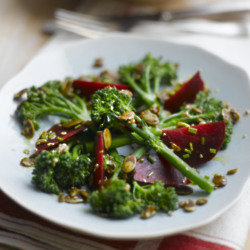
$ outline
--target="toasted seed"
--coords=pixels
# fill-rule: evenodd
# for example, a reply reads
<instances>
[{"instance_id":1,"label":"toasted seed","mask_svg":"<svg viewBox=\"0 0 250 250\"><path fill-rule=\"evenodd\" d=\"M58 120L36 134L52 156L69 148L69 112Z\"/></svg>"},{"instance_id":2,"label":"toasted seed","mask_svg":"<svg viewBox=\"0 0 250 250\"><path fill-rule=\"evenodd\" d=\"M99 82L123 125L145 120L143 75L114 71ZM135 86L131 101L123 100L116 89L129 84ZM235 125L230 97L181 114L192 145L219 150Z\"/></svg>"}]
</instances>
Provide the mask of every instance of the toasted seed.
<instances>
[{"instance_id":1,"label":"toasted seed","mask_svg":"<svg viewBox=\"0 0 250 250\"><path fill-rule=\"evenodd\" d=\"M71 92L73 91L72 85L73 81L73 79L71 78L67 78L67 80L66 78L64 82L63 82L60 90L63 95L67 95Z\"/></svg>"},{"instance_id":2,"label":"toasted seed","mask_svg":"<svg viewBox=\"0 0 250 250\"><path fill-rule=\"evenodd\" d=\"M112 139L110 131L108 128L105 128L103 132L104 144L106 150L108 150L110 148L112 141Z\"/></svg>"},{"instance_id":3,"label":"toasted seed","mask_svg":"<svg viewBox=\"0 0 250 250\"><path fill-rule=\"evenodd\" d=\"M186 127L190 127L190 125L184 122L177 122L176 126L178 127L176 128Z\"/></svg>"},{"instance_id":4,"label":"toasted seed","mask_svg":"<svg viewBox=\"0 0 250 250\"><path fill-rule=\"evenodd\" d=\"M33 160L26 157L24 158L20 161L20 165L24 166L25 167L34 167L34 161Z\"/></svg>"},{"instance_id":5,"label":"toasted seed","mask_svg":"<svg viewBox=\"0 0 250 250\"><path fill-rule=\"evenodd\" d=\"M74 204L83 203L84 202L83 198L80 198L76 196L72 197L71 198L68 194L67 196L65 196L63 201L67 203Z\"/></svg>"},{"instance_id":6,"label":"toasted seed","mask_svg":"<svg viewBox=\"0 0 250 250\"><path fill-rule=\"evenodd\" d=\"M17 93L14 94L14 100L16 100L20 99L23 95L24 94L28 91L28 88L24 88L26 89L23 89Z\"/></svg>"},{"instance_id":7,"label":"toasted seed","mask_svg":"<svg viewBox=\"0 0 250 250\"><path fill-rule=\"evenodd\" d=\"M30 151L29 149L24 149L23 152L24 154L29 155Z\"/></svg>"},{"instance_id":8,"label":"toasted seed","mask_svg":"<svg viewBox=\"0 0 250 250\"><path fill-rule=\"evenodd\" d=\"M184 210L188 212L193 212L194 211L196 207L194 201L192 200L187 200L183 203L185 203L184 206Z\"/></svg>"},{"instance_id":9,"label":"toasted seed","mask_svg":"<svg viewBox=\"0 0 250 250\"><path fill-rule=\"evenodd\" d=\"M202 109L201 108L193 107L192 106L191 110L199 114L203 113L202 112Z\"/></svg>"},{"instance_id":10,"label":"toasted seed","mask_svg":"<svg viewBox=\"0 0 250 250\"><path fill-rule=\"evenodd\" d=\"M127 121L129 123L133 123L135 122L134 118L135 114L133 111L127 111L124 113L120 116L119 115L119 120Z\"/></svg>"},{"instance_id":11,"label":"toasted seed","mask_svg":"<svg viewBox=\"0 0 250 250\"><path fill-rule=\"evenodd\" d=\"M222 187L226 185L227 184L227 180L225 176L221 174L214 174L213 180L212 181L215 185L215 187Z\"/></svg>"},{"instance_id":12,"label":"toasted seed","mask_svg":"<svg viewBox=\"0 0 250 250\"><path fill-rule=\"evenodd\" d=\"M225 108L223 109L222 110L222 114L221 112L224 121L226 122L224 123L229 123L231 120L230 112L229 109Z\"/></svg>"},{"instance_id":13,"label":"toasted seed","mask_svg":"<svg viewBox=\"0 0 250 250\"><path fill-rule=\"evenodd\" d=\"M125 186L125 191L130 191L130 187L131 188L129 184L127 182Z\"/></svg>"},{"instance_id":14,"label":"toasted seed","mask_svg":"<svg viewBox=\"0 0 250 250\"><path fill-rule=\"evenodd\" d=\"M227 175L231 175L236 173L238 169L239 168L234 168L236 169L232 169L227 171Z\"/></svg>"},{"instance_id":15,"label":"toasted seed","mask_svg":"<svg viewBox=\"0 0 250 250\"><path fill-rule=\"evenodd\" d=\"M205 198L201 198L196 201L196 205L202 205L206 204L208 200Z\"/></svg>"},{"instance_id":16,"label":"toasted seed","mask_svg":"<svg viewBox=\"0 0 250 250\"><path fill-rule=\"evenodd\" d=\"M60 154L64 151L67 151L69 148L67 144L66 143L63 143L59 144L59 145L57 149L57 153Z\"/></svg>"},{"instance_id":17,"label":"toasted seed","mask_svg":"<svg viewBox=\"0 0 250 250\"><path fill-rule=\"evenodd\" d=\"M94 63L93 66L96 67L102 67L103 65L103 59L101 58L97 58Z\"/></svg>"},{"instance_id":18,"label":"toasted seed","mask_svg":"<svg viewBox=\"0 0 250 250\"><path fill-rule=\"evenodd\" d=\"M179 195L188 195L192 193L193 193L193 189L191 187L184 185L178 185L180 186L176 186L175 189L176 193Z\"/></svg>"},{"instance_id":19,"label":"toasted seed","mask_svg":"<svg viewBox=\"0 0 250 250\"><path fill-rule=\"evenodd\" d=\"M134 169L136 165L136 157L133 155L129 155L127 156L126 156L122 164L122 168L123 172L128 173L132 172Z\"/></svg>"},{"instance_id":20,"label":"toasted seed","mask_svg":"<svg viewBox=\"0 0 250 250\"><path fill-rule=\"evenodd\" d=\"M65 195L64 194L60 194L59 196L59 200L58 198L59 202L64 202L65 200Z\"/></svg>"},{"instance_id":21,"label":"toasted seed","mask_svg":"<svg viewBox=\"0 0 250 250\"><path fill-rule=\"evenodd\" d=\"M181 148L177 145L174 143L170 142L171 146L172 149L177 152L181 151Z\"/></svg>"},{"instance_id":22,"label":"toasted seed","mask_svg":"<svg viewBox=\"0 0 250 250\"><path fill-rule=\"evenodd\" d=\"M86 201L88 201L90 197L90 195L86 190L82 189L79 190L79 195Z\"/></svg>"},{"instance_id":23,"label":"toasted seed","mask_svg":"<svg viewBox=\"0 0 250 250\"><path fill-rule=\"evenodd\" d=\"M132 97L133 95L133 93L129 90L123 89L119 91L119 92L128 96L128 97Z\"/></svg>"},{"instance_id":24,"label":"toasted seed","mask_svg":"<svg viewBox=\"0 0 250 250\"><path fill-rule=\"evenodd\" d=\"M158 116L159 116L161 109L160 105L158 105L154 104L150 109L150 111Z\"/></svg>"},{"instance_id":25,"label":"toasted seed","mask_svg":"<svg viewBox=\"0 0 250 250\"><path fill-rule=\"evenodd\" d=\"M172 211L168 211L168 215L171 216L173 215L173 212Z\"/></svg>"},{"instance_id":26,"label":"toasted seed","mask_svg":"<svg viewBox=\"0 0 250 250\"><path fill-rule=\"evenodd\" d=\"M240 114L237 112L238 111L232 108L230 111L230 113L233 123L237 123L240 118Z\"/></svg>"},{"instance_id":27,"label":"toasted seed","mask_svg":"<svg viewBox=\"0 0 250 250\"><path fill-rule=\"evenodd\" d=\"M190 115L188 111L186 111L182 113L182 116L185 117L190 117Z\"/></svg>"},{"instance_id":28,"label":"toasted seed","mask_svg":"<svg viewBox=\"0 0 250 250\"><path fill-rule=\"evenodd\" d=\"M157 115L153 113L148 109L146 110L145 110L140 113L140 117L145 120L146 123L151 126L155 126L159 123L159 119Z\"/></svg>"},{"instance_id":29,"label":"toasted seed","mask_svg":"<svg viewBox=\"0 0 250 250\"><path fill-rule=\"evenodd\" d=\"M178 203L179 207L184 207L185 203L186 202L180 201Z\"/></svg>"},{"instance_id":30,"label":"toasted seed","mask_svg":"<svg viewBox=\"0 0 250 250\"><path fill-rule=\"evenodd\" d=\"M202 120L204 119L199 118L198 121L199 124L206 124L206 121Z\"/></svg>"},{"instance_id":31,"label":"toasted seed","mask_svg":"<svg viewBox=\"0 0 250 250\"><path fill-rule=\"evenodd\" d=\"M154 205L151 205L147 207L141 214L141 218L145 219L148 218L149 218L156 214L156 210Z\"/></svg>"},{"instance_id":32,"label":"toasted seed","mask_svg":"<svg viewBox=\"0 0 250 250\"><path fill-rule=\"evenodd\" d=\"M245 115L249 115L250 114L250 110L248 109L246 109L244 113Z\"/></svg>"},{"instance_id":33,"label":"toasted seed","mask_svg":"<svg viewBox=\"0 0 250 250\"><path fill-rule=\"evenodd\" d=\"M82 123L82 121L78 119L73 119L75 120L69 120L65 122L62 123L62 127L65 128L69 128L73 127Z\"/></svg>"},{"instance_id":34,"label":"toasted seed","mask_svg":"<svg viewBox=\"0 0 250 250\"><path fill-rule=\"evenodd\" d=\"M47 143L47 139L38 139L36 142L36 144L37 146L41 144Z\"/></svg>"},{"instance_id":35,"label":"toasted seed","mask_svg":"<svg viewBox=\"0 0 250 250\"><path fill-rule=\"evenodd\" d=\"M24 121L23 124L23 129L21 133L22 134L28 139L34 138L33 137L35 133L35 129L33 124L31 120L29 119L28 119Z\"/></svg>"}]
</instances>

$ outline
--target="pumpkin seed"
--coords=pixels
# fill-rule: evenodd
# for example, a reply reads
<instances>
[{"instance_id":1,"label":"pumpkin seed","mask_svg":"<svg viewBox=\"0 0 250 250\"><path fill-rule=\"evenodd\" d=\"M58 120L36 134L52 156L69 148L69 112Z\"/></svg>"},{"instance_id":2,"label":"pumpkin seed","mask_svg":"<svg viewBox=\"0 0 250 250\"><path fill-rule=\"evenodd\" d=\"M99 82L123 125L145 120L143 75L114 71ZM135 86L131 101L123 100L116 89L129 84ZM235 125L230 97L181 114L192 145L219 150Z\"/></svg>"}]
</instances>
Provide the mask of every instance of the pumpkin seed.
<instances>
[{"instance_id":1,"label":"pumpkin seed","mask_svg":"<svg viewBox=\"0 0 250 250\"><path fill-rule=\"evenodd\" d=\"M83 122L79 119L72 119L74 120L69 120L65 122L62 123L62 127L65 128L69 128L73 127L82 123Z\"/></svg>"},{"instance_id":2,"label":"pumpkin seed","mask_svg":"<svg viewBox=\"0 0 250 250\"><path fill-rule=\"evenodd\" d=\"M205 198L201 198L196 201L196 205L202 205L206 204L208 200Z\"/></svg>"},{"instance_id":3,"label":"pumpkin seed","mask_svg":"<svg viewBox=\"0 0 250 250\"><path fill-rule=\"evenodd\" d=\"M140 113L140 117L145 120L146 123L151 126L155 126L159 123L159 119L157 115L153 113L148 109L146 110L145 110Z\"/></svg>"},{"instance_id":4,"label":"pumpkin seed","mask_svg":"<svg viewBox=\"0 0 250 250\"><path fill-rule=\"evenodd\" d=\"M178 152L181 151L181 148L177 145L174 143L170 142L171 147L174 151Z\"/></svg>"},{"instance_id":5,"label":"pumpkin seed","mask_svg":"<svg viewBox=\"0 0 250 250\"><path fill-rule=\"evenodd\" d=\"M23 95L24 94L28 91L28 88L24 88L26 89L23 89L17 93L14 94L14 100L16 100L20 99Z\"/></svg>"},{"instance_id":6,"label":"pumpkin seed","mask_svg":"<svg viewBox=\"0 0 250 250\"><path fill-rule=\"evenodd\" d=\"M215 187L222 187L226 185L227 184L227 180L225 176L221 174L214 174L213 180L212 181L215 185Z\"/></svg>"},{"instance_id":7,"label":"pumpkin seed","mask_svg":"<svg viewBox=\"0 0 250 250\"><path fill-rule=\"evenodd\" d=\"M239 168L234 168L236 169L232 169L227 171L227 175L231 175L236 173L238 169Z\"/></svg>"},{"instance_id":8,"label":"pumpkin seed","mask_svg":"<svg viewBox=\"0 0 250 250\"><path fill-rule=\"evenodd\" d=\"M188 195L192 193L193 193L193 189L191 187L184 185L178 185L180 186L176 186L175 189L176 193L179 195Z\"/></svg>"},{"instance_id":9,"label":"pumpkin seed","mask_svg":"<svg viewBox=\"0 0 250 250\"><path fill-rule=\"evenodd\" d=\"M24 121L23 124L23 129L21 133L23 135L28 139L34 138L33 137L35 133L35 129L33 124L31 120L29 119L28 119Z\"/></svg>"},{"instance_id":10,"label":"pumpkin seed","mask_svg":"<svg viewBox=\"0 0 250 250\"><path fill-rule=\"evenodd\" d=\"M103 132L104 144L106 150L108 150L110 148L112 141L112 139L110 131L108 128L105 128Z\"/></svg>"},{"instance_id":11,"label":"pumpkin seed","mask_svg":"<svg viewBox=\"0 0 250 250\"><path fill-rule=\"evenodd\" d=\"M133 155L129 155L127 156L126 156L122 164L122 168L123 172L128 173L132 172L134 169L136 165L136 163L137 161L135 156Z\"/></svg>"},{"instance_id":12,"label":"pumpkin seed","mask_svg":"<svg viewBox=\"0 0 250 250\"><path fill-rule=\"evenodd\" d=\"M132 111L127 111L124 113L120 116L119 115L119 120L126 121L129 123L135 123L135 118L134 120L135 113Z\"/></svg>"},{"instance_id":13,"label":"pumpkin seed","mask_svg":"<svg viewBox=\"0 0 250 250\"><path fill-rule=\"evenodd\" d=\"M132 97L133 95L133 93L129 90L123 89L119 91L119 92L128 96L128 97Z\"/></svg>"},{"instance_id":14,"label":"pumpkin seed","mask_svg":"<svg viewBox=\"0 0 250 250\"><path fill-rule=\"evenodd\" d=\"M61 89L61 93L66 96L67 95L74 90L72 88L73 79L71 78L66 78L64 82L62 84Z\"/></svg>"},{"instance_id":15,"label":"pumpkin seed","mask_svg":"<svg viewBox=\"0 0 250 250\"><path fill-rule=\"evenodd\" d=\"M20 161L20 165L24 166L25 167L34 167L34 161L33 160L26 157L24 158Z\"/></svg>"},{"instance_id":16,"label":"pumpkin seed","mask_svg":"<svg viewBox=\"0 0 250 250\"><path fill-rule=\"evenodd\" d=\"M176 127L179 128L186 127L190 127L190 125L184 122L177 122Z\"/></svg>"},{"instance_id":17,"label":"pumpkin seed","mask_svg":"<svg viewBox=\"0 0 250 250\"><path fill-rule=\"evenodd\" d=\"M184 210L188 212L193 212L196 208L195 204L193 200L187 200L183 203L185 203L184 206Z\"/></svg>"},{"instance_id":18,"label":"pumpkin seed","mask_svg":"<svg viewBox=\"0 0 250 250\"><path fill-rule=\"evenodd\" d=\"M151 205L147 207L141 214L141 218L146 219L151 217L156 214L156 210L154 205Z\"/></svg>"},{"instance_id":19,"label":"pumpkin seed","mask_svg":"<svg viewBox=\"0 0 250 250\"><path fill-rule=\"evenodd\" d=\"M103 59L101 58L97 58L94 63L93 66L94 67L102 67L103 65Z\"/></svg>"}]
</instances>

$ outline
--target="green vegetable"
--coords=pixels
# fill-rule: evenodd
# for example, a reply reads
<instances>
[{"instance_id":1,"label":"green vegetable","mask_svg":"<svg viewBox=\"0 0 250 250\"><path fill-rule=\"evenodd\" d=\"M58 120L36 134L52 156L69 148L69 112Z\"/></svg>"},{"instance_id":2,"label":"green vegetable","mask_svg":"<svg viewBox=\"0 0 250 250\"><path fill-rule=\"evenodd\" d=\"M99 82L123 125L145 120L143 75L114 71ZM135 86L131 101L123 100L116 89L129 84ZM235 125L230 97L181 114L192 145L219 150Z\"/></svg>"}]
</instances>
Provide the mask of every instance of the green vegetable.
<instances>
[{"instance_id":1,"label":"green vegetable","mask_svg":"<svg viewBox=\"0 0 250 250\"><path fill-rule=\"evenodd\" d=\"M30 88L27 94L27 99L21 105L18 111L18 116L22 122L27 121L25 120L30 119L36 129L40 128L38 119L45 116L50 115L54 115L74 119L79 119L85 121L90 120L90 116L89 116L85 101L81 98L71 92L69 97L65 97L60 91L61 87L61 82L57 81L50 81L38 88L34 86Z\"/></svg>"},{"instance_id":2,"label":"green vegetable","mask_svg":"<svg viewBox=\"0 0 250 250\"><path fill-rule=\"evenodd\" d=\"M138 64L133 64L127 65L120 67L119 72L120 73L122 82L128 84L131 88L135 90L140 97L147 106L150 107L157 102L157 95L159 91L160 84L169 84L173 80L177 78L176 70L176 66L168 62L162 63L162 58L154 58L148 53L145 58Z\"/></svg>"},{"instance_id":3,"label":"green vegetable","mask_svg":"<svg viewBox=\"0 0 250 250\"><path fill-rule=\"evenodd\" d=\"M92 162L88 155L81 154L79 148L79 144L73 148L72 153L66 150L59 154L52 151L43 151L36 157L35 162L35 167L32 174L32 182L42 191L49 193L53 193L57 194L72 187L80 187L86 184L86 181L90 174L90 169L92 165Z\"/></svg>"},{"instance_id":4,"label":"green vegetable","mask_svg":"<svg viewBox=\"0 0 250 250\"><path fill-rule=\"evenodd\" d=\"M140 186L137 182L133 181L133 196L135 200L142 200L140 201L144 204L144 208L150 205L154 205L157 210L161 210L167 212L176 210L178 207L178 197L176 193L174 188L170 187L166 188L165 187L163 182L156 180L153 185Z\"/></svg>"},{"instance_id":5,"label":"green vegetable","mask_svg":"<svg viewBox=\"0 0 250 250\"><path fill-rule=\"evenodd\" d=\"M144 121L140 119L137 115L134 115L134 119L139 123L142 128L138 127L137 124L120 121L119 118L125 111L130 111L134 109L131 105L131 98L121 93L115 88L109 89L105 88L96 92L92 97L91 105L92 107L92 111L91 115L92 119L95 123L108 126L113 125L111 126L115 128L121 130L125 133L124 126L127 126L133 133L130 134L141 143L150 148L161 154L165 158L175 167L180 171L187 177L198 185L203 189L210 193L211 193L214 187L213 183L209 182L200 175L192 168L181 159L170 149L157 137L151 132L149 128Z\"/></svg>"}]
</instances>

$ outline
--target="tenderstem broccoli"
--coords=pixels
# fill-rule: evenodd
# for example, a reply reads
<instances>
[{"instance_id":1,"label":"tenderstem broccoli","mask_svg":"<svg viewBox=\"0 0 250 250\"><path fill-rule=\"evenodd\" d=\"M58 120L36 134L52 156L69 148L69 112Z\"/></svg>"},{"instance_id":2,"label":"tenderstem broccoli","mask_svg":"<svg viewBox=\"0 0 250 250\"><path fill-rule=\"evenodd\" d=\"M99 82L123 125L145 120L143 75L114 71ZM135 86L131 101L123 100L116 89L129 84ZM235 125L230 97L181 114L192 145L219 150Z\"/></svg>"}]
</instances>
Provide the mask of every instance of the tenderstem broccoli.
<instances>
[{"instance_id":1,"label":"tenderstem broccoli","mask_svg":"<svg viewBox=\"0 0 250 250\"><path fill-rule=\"evenodd\" d=\"M150 131L150 129L142 119L132 112L133 108L131 105L131 98L114 88L110 89L105 88L96 92L92 97L92 101L91 104L92 110L91 114L92 120L101 126L105 125L107 126L111 126L124 131L124 126L126 126L132 131L131 135L136 139L141 138L141 143L150 148L153 149L160 154L165 158L175 167L187 177L203 189L204 189L210 194L214 188L214 184L207 180L200 175L192 168L181 159L170 149L157 137ZM127 111L133 114L133 119L127 120L121 120L121 116ZM134 119L139 125L139 126L132 120Z\"/></svg>"},{"instance_id":2,"label":"tenderstem broccoli","mask_svg":"<svg viewBox=\"0 0 250 250\"><path fill-rule=\"evenodd\" d=\"M155 103L157 103L157 95L159 92L160 84L169 84L173 80L177 78L176 70L177 66L169 62L162 62L162 58L154 58L148 53L145 58L138 64L133 64L127 65L120 67L119 72L122 82L128 84L131 88L135 90L136 92L147 106L150 107Z\"/></svg>"},{"instance_id":3,"label":"tenderstem broccoli","mask_svg":"<svg viewBox=\"0 0 250 250\"><path fill-rule=\"evenodd\" d=\"M54 115L72 119L79 119L83 121L91 120L86 106L85 100L71 92L68 96L64 96L61 92L62 83L59 81L50 81L38 88L34 86L29 89L27 93L27 98L21 105L18 110L18 116L23 124L28 118L33 124L34 128L37 130L39 127L39 123L38 119L45 116L50 115Z\"/></svg>"}]
</instances>

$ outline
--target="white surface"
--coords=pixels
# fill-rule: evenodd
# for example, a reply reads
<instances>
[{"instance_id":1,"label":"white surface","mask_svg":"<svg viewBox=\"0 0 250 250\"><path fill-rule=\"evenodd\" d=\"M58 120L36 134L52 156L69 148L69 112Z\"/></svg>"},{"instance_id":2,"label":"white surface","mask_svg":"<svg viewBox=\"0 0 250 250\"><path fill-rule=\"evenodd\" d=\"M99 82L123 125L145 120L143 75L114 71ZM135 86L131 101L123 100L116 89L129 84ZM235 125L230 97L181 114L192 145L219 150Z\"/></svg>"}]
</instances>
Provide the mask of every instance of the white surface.
<instances>
[{"instance_id":1,"label":"white surface","mask_svg":"<svg viewBox=\"0 0 250 250\"><path fill-rule=\"evenodd\" d=\"M20 129L16 121L9 117L14 111L16 106L12 101L12 94L21 88L35 83L40 84L49 79L62 79L67 75L75 76L93 71L91 65L96 57L103 57L107 68L115 69L121 64L139 60L149 51L156 56L162 55L166 59L180 63L180 69L179 74L181 79L185 79L198 69L202 69L202 76L207 84L213 88L219 88L220 92L216 96L227 100L242 113L246 108L250 108L248 97L250 93L248 77L244 71L196 47L181 45L177 45L160 41L154 41L124 37L120 38L111 37L97 40L88 40L57 48L54 53L44 54L37 57L17 76L8 83L2 90L0 97L2 123L1 124L1 137L5 144L1 146L0 182L2 190L20 204L33 212L54 222L76 230L105 237L130 239L147 238L157 237L182 231L206 224L217 217L237 200L249 175L249 169L246 163L250 160L248 138L243 141L242 137L248 130L250 117L244 117L235 128L232 142L227 150L220 153L224 158L229 159L225 165L213 160L201 168L202 174L211 174L217 172L225 174L228 169L240 167L239 172L234 176L228 177L228 184L226 188L216 190L209 198L208 204L197 209L195 213L188 214L178 210L171 218L165 214L159 214L149 220L141 220L137 217L121 221L110 220L98 217L88 212L87 206L79 205L74 206L66 204L59 204L54 197L35 191L30 183L32 169L24 169L19 166L19 161L23 157L22 150L32 145L20 136ZM206 194L201 191L197 191L190 197L195 199Z\"/></svg>"}]
</instances>

